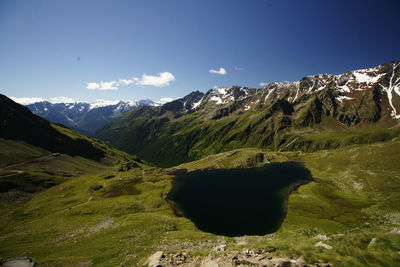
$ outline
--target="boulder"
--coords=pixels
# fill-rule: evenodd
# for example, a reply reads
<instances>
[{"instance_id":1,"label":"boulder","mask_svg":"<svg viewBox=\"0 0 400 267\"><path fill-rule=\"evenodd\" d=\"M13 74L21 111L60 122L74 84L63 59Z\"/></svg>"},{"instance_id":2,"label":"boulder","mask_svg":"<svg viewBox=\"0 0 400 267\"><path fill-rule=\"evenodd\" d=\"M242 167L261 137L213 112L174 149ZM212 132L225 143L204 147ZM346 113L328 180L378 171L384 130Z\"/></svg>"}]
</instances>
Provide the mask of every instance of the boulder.
<instances>
[{"instance_id":1,"label":"boulder","mask_svg":"<svg viewBox=\"0 0 400 267\"><path fill-rule=\"evenodd\" d=\"M212 260L208 260L206 261L201 263L200 267L219 267L219 264L216 262Z\"/></svg>"},{"instance_id":2,"label":"boulder","mask_svg":"<svg viewBox=\"0 0 400 267\"><path fill-rule=\"evenodd\" d=\"M156 266L158 265L160 261L163 256L163 252L161 251L157 251L149 257L143 265L144 266L146 265L150 267Z\"/></svg>"},{"instance_id":3,"label":"boulder","mask_svg":"<svg viewBox=\"0 0 400 267\"><path fill-rule=\"evenodd\" d=\"M333 247L324 243L322 243L321 241L317 243L313 246L318 247L322 247L326 249L332 249Z\"/></svg>"}]
</instances>

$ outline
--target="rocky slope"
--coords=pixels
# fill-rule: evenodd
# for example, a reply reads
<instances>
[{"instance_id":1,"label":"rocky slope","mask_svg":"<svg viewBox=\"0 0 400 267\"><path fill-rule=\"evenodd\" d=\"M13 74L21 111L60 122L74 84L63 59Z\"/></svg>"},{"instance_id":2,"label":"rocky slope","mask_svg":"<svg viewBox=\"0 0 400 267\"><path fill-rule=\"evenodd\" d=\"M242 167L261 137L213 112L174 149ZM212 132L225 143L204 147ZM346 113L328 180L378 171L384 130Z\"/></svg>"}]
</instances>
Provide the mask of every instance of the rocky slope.
<instances>
[{"instance_id":1,"label":"rocky slope","mask_svg":"<svg viewBox=\"0 0 400 267\"><path fill-rule=\"evenodd\" d=\"M242 147L258 147L276 150L294 150L313 151L321 149L335 148L349 144L388 140L399 133L395 130L382 130L398 125L400 117L400 62L391 62L373 68L353 71L338 75L323 74L305 77L295 82L274 82L261 89L233 86L228 88L218 87L205 93L194 92L182 98L159 107L142 107L130 112L96 132L94 136L107 142L119 149L142 157L161 166L168 166L199 158L203 156Z\"/></svg>"},{"instance_id":2,"label":"rocky slope","mask_svg":"<svg viewBox=\"0 0 400 267\"><path fill-rule=\"evenodd\" d=\"M127 112L141 106L158 106L159 104L148 99L147 100L131 101L104 101L100 100L93 103L82 102L62 103L52 103L48 101L43 101L25 105L35 114L56 123L60 123L70 128L78 131L87 135L91 134L96 130L113 121Z\"/></svg>"}]
</instances>

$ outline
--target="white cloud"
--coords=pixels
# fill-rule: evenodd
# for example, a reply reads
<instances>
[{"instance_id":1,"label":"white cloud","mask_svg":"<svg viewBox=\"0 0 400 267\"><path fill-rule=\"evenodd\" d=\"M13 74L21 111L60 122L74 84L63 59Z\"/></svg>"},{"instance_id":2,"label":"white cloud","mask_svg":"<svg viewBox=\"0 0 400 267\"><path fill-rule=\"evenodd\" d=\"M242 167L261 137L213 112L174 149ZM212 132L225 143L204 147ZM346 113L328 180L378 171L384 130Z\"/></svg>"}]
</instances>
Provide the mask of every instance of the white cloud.
<instances>
[{"instance_id":1,"label":"white cloud","mask_svg":"<svg viewBox=\"0 0 400 267\"><path fill-rule=\"evenodd\" d=\"M117 90L119 86L124 85L136 84L137 85L148 86L163 87L168 86L170 82L176 80L173 74L169 72L162 72L155 76L143 74L141 78L133 77L129 79L119 79L119 81L101 82L100 83L94 82L88 82L86 88L90 90Z\"/></svg>"},{"instance_id":2,"label":"white cloud","mask_svg":"<svg viewBox=\"0 0 400 267\"><path fill-rule=\"evenodd\" d=\"M134 77L130 79L119 79L119 84L128 85L134 83L136 83L138 80L139 79Z\"/></svg>"},{"instance_id":3,"label":"white cloud","mask_svg":"<svg viewBox=\"0 0 400 267\"><path fill-rule=\"evenodd\" d=\"M265 86L269 83L265 82L260 82L259 86L260 85L261 86Z\"/></svg>"},{"instance_id":4,"label":"white cloud","mask_svg":"<svg viewBox=\"0 0 400 267\"><path fill-rule=\"evenodd\" d=\"M89 82L89 84L88 82L86 88L90 90L98 90L100 87L98 83L93 82Z\"/></svg>"},{"instance_id":5,"label":"white cloud","mask_svg":"<svg viewBox=\"0 0 400 267\"><path fill-rule=\"evenodd\" d=\"M111 81L109 82L100 82L100 86L99 90L116 90L119 88L117 87L119 84L115 81ZM116 86L114 86L115 84Z\"/></svg>"},{"instance_id":6,"label":"white cloud","mask_svg":"<svg viewBox=\"0 0 400 267\"><path fill-rule=\"evenodd\" d=\"M76 103L77 101L71 98L66 97L62 96L58 97L50 98L49 102L54 103L52 104L61 103Z\"/></svg>"},{"instance_id":7,"label":"white cloud","mask_svg":"<svg viewBox=\"0 0 400 267\"><path fill-rule=\"evenodd\" d=\"M171 73L167 72L161 72L163 73L159 73L158 76L155 76L143 74L141 79L137 79L137 84L140 85L148 85L158 87L163 87L168 86L170 82L176 80L174 76Z\"/></svg>"},{"instance_id":8,"label":"white cloud","mask_svg":"<svg viewBox=\"0 0 400 267\"><path fill-rule=\"evenodd\" d=\"M209 73L216 74L225 75L227 74L226 70L222 67L221 66L219 70L215 70L211 69L210 68Z\"/></svg>"},{"instance_id":9,"label":"white cloud","mask_svg":"<svg viewBox=\"0 0 400 267\"><path fill-rule=\"evenodd\" d=\"M244 70L242 69L244 68L235 66L234 69L238 71Z\"/></svg>"},{"instance_id":10,"label":"white cloud","mask_svg":"<svg viewBox=\"0 0 400 267\"><path fill-rule=\"evenodd\" d=\"M173 101L175 99L168 97L163 97L165 98L161 98L158 102L157 100L157 103L162 105L169 102Z\"/></svg>"},{"instance_id":11,"label":"white cloud","mask_svg":"<svg viewBox=\"0 0 400 267\"><path fill-rule=\"evenodd\" d=\"M116 82L118 81L102 82L104 81L100 82L100 86L99 84L95 82L91 82L87 83L87 84L86 88L90 90L116 90L119 88L116 86L120 85Z\"/></svg>"},{"instance_id":12,"label":"white cloud","mask_svg":"<svg viewBox=\"0 0 400 267\"><path fill-rule=\"evenodd\" d=\"M12 100L20 104L24 105L28 105L39 102L47 101L53 104L62 103L75 103L79 101L74 100L74 99L62 96L59 97L54 97L49 99L45 99L38 97L31 97L33 98L25 97L18 98L16 97L10 97Z\"/></svg>"},{"instance_id":13,"label":"white cloud","mask_svg":"<svg viewBox=\"0 0 400 267\"><path fill-rule=\"evenodd\" d=\"M25 97L18 98L16 97L10 97L13 101L22 105L26 105L33 104L33 103L45 101L46 100L38 97L31 97L33 98Z\"/></svg>"}]
</instances>

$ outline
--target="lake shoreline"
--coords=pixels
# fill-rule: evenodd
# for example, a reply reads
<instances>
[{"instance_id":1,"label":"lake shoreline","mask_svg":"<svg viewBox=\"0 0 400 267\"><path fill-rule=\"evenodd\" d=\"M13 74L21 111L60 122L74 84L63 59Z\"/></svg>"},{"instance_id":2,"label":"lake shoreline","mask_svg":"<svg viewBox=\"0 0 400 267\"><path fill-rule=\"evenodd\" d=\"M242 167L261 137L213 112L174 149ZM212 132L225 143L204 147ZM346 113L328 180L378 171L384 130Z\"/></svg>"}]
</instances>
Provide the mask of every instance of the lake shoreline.
<instances>
[{"instance_id":1,"label":"lake shoreline","mask_svg":"<svg viewBox=\"0 0 400 267\"><path fill-rule=\"evenodd\" d=\"M270 163L258 168L195 170L197 171L186 173L176 173L172 179L172 187L165 199L175 216L180 217L185 217L194 223L202 231L225 236L232 236L255 235L261 236L277 232L280 228L287 215L289 196L301 186L316 180L312 176L310 171L306 168L303 162L291 161L278 163ZM250 227L246 232L245 228L240 228L240 224L244 221L238 222L237 235L233 229L233 232L225 232L217 230L204 230L203 226L198 225L200 219L203 223L206 222L201 216L206 214L203 208L197 211L186 214L188 205L191 206L191 194L197 195L200 202L204 193L204 198L208 198L217 196L215 200L217 205L221 204L219 194L223 191L234 198L244 196L243 203L238 206L238 212L241 212L242 205L252 205L254 210L254 203L250 204L254 199L250 195L265 195L262 202L258 201L262 199L257 198L257 205L266 209L265 214L261 219L265 220L269 215L271 219L267 219L266 224L254 223L254 228ZM275 194L273 190L280 190L279 197L284 202L280 209L281 211L277 213L276 205L280 205L275 198L267 195ZM243 195L237 194L235 186L241 188L248 188ZM215 212L213 203L209 208L211 215ZM220 220L218 224L222 225L224 220ZM263 181L259 186L261 176ZM216 196L215 190L220 190ZM249 218L249 220L254 220L259 218ZM233 175L227 179L226 175ZM250 172L242 174L241 171ZM189 193L183 193L188 190ZM257 217L254 212L253 216ZM194 176L186 176L186 174ZM194 218L192 214L196 214ZM265 190L261 187L264 186ZM268 208L269 205L272 209Z\"/></svg>"},{"instance_id":2,"label":"lake shoreline","mask_svg":"<svg viewBox=\"0 0 400 267\"><path fill-rule=\"evenodd\" d=\"M306 185L312 182L316 182L316 181L312 175L311 175L310 179L306 179L298 183L289 186L288 191L286 195L284 211L284 215L277 230L278 231L286 218L287 214L288 207L289 203L289 198L291 194L299 188L304 185ZM305 168L305 166L304 162L296 162L304 166Z\"/></svg>"}]
</instances>

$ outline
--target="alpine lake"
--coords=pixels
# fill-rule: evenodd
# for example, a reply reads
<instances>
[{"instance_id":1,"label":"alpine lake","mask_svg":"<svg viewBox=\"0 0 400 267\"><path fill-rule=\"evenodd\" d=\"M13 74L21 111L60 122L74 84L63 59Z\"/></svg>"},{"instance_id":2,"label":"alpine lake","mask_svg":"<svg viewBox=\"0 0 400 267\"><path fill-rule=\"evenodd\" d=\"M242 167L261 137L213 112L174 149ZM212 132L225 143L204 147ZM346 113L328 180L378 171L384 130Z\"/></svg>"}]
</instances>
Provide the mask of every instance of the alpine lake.
<instances>
[{"instance_id":1,"label":"alpine lake","mask_svg":"<svg viewBox=\"0 0 400 267\"><path fill-rule=\"evenodd\" d=\"M176 176L173 182L173 187L168 195L167 200L178 216L183 216L191 220L200 230L211 233L230 237L248 235L263 235L276 232L285 218L289 193L299 186L314 180L309 170L305 168L303 164L298 162L268 163L262 167L249 169L221 169L199 170Z\"/></svg>"}]
</instances>

